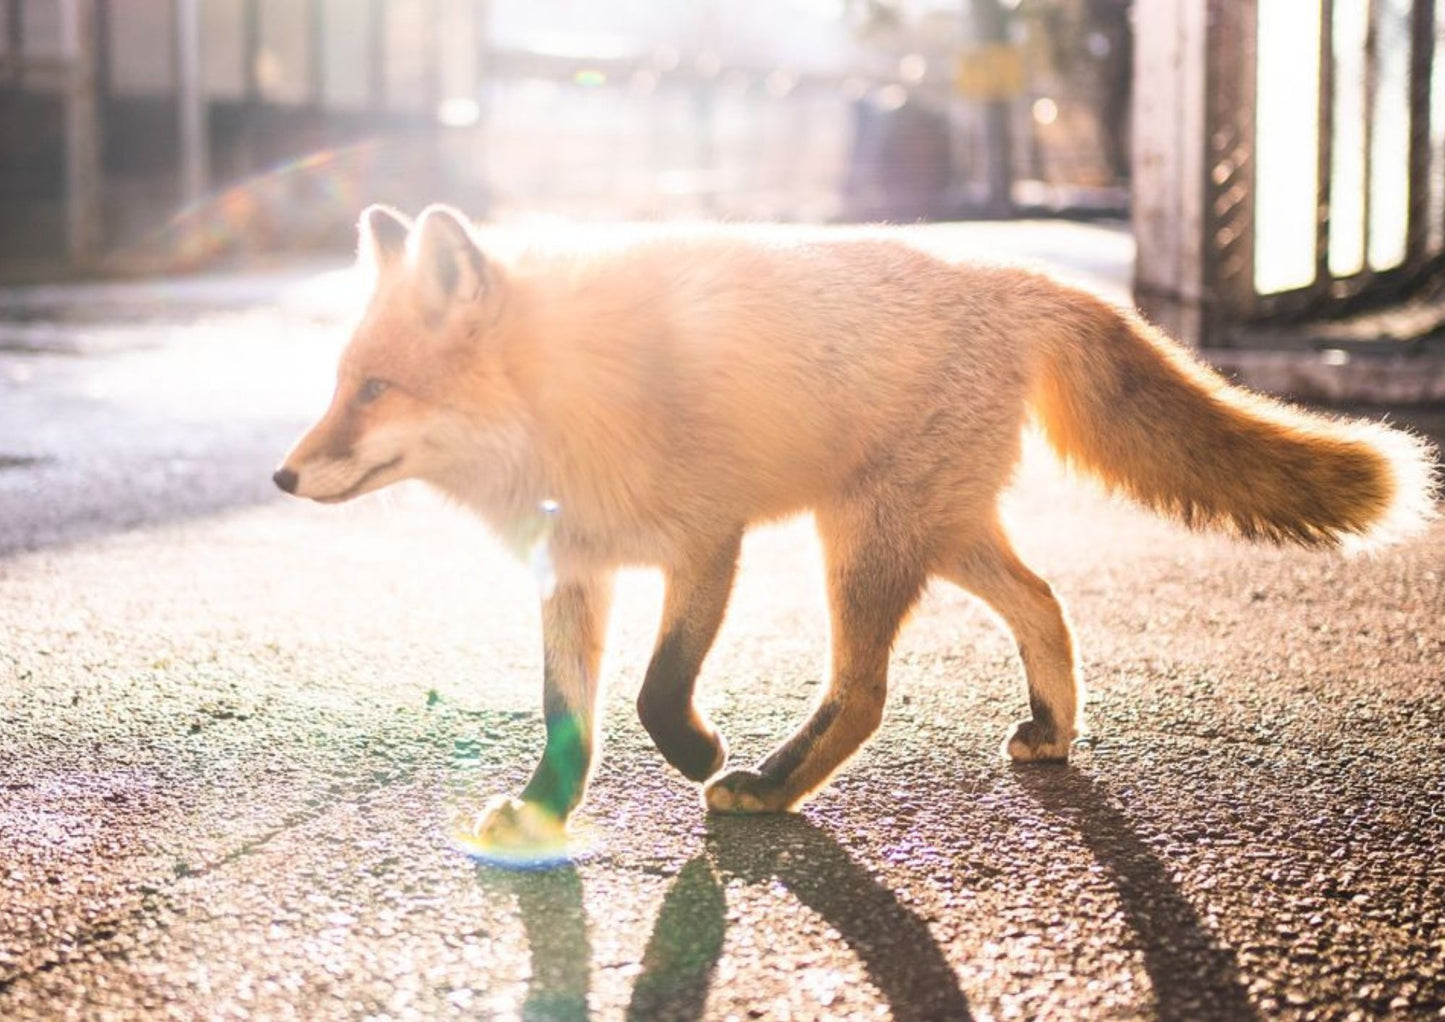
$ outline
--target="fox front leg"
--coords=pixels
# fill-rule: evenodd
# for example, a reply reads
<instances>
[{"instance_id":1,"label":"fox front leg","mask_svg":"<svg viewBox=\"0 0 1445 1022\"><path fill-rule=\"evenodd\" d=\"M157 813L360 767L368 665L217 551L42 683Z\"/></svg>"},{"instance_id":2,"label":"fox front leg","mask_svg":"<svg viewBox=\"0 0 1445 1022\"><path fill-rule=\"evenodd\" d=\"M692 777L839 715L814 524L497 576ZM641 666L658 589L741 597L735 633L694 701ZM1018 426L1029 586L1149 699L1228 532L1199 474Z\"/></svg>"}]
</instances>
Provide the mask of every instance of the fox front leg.
<instances>
[{"instance_id":1,"label":"fox front leg","mask_svg":"<svg viewBox=\"0 0 1445 1022\"><path fill-rule=\"evenodd\" d=\"M727 747L720 734L692 702L698 673L723 618L735 575L742 533L740 529L723 540L705 546L668 572L663 617L657 643L646 673L637 704L639 718L666 760L692 781L703 781L718 771L727 760Z\"/></svg>"},{"instance_id":2,"label":"fox front leg","mask_svg":"<svg viewBox=\"0 0 1445 1022\"><path fill-rule=\"evenodd\" d=\"M611 577L563 581L543 604L545 748L535 771L519 797L493 799L476 823L475 838L482 846L501 850L560 845L565 839L565 821L582 800L594 760L599 671L611 594Z\"/></svg>"}]
</instances>

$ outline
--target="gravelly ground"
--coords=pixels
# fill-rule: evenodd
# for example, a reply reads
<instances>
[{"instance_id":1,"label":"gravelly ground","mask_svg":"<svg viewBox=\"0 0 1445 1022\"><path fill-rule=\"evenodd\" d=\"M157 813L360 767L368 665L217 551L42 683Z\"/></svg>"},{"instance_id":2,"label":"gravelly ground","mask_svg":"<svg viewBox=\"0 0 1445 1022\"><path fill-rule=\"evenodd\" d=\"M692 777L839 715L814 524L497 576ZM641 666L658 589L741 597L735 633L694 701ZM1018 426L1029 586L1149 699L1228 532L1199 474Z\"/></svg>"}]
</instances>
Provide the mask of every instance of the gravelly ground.
<instances>
[{"instance_id":1,"label":"gravelly ground","mask_svg":"<svg viewBox=\"0 0 1445 1022\"><path fill-rule=\"evenodd\" d=\"M573 867L527 874L477 866L449 846L446 822L489 794L517 789L540 745L538 625L531 579L476 524L423 494L407 490L338 509L278 501L265 475L323 390L334 337L340 278L255 286L228 307L195 291L159 295L170 314L136 324L123 291L90 294L88 322L38 331L41 311L0 333L0 1018L1445 1018L1445 525L1408 545L1354 561L1191 537L1031 462L1011 500L1019 547L1069 604L1091 688L1092 741L1068 769L1015 769L996 757L1005 727L1025 711L1017 658L996 623L958 591L939 585L919 608L895 655L890 713L877 738L802 814L771 820L708 820L694 790L663 765L630 712L660 609L660 585L645 573L621 583L608 657L607 753L580 823L585 851ZM817 687L825 644L818 552L805 520L759 531L749 541L734 604L702 683L708 705L744 760L760 754L804 712ZM989 227L925 232L930 244L1012 250L1119 283L1119 236L1084 228ZM1445 412L1416 413L1421 428L1445 435Z\"/></svg>"}]
</instances>

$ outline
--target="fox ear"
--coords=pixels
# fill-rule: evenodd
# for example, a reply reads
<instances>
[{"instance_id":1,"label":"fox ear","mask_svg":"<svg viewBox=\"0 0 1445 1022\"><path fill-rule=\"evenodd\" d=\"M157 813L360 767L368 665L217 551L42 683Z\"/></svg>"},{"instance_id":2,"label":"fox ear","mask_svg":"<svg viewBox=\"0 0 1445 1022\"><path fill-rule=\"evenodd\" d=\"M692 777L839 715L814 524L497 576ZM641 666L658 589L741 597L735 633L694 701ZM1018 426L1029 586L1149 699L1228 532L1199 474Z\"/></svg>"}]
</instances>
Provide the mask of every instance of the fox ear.
<instances>
[{"instance_id":1,"label":"fox ear","mask_svg":"<svg viewBox=\"0 0 1445 1022\"><path fill-rule=\"evenodd\" d=\"M358 223L358 257L378 271L388 268L399 262L405 250L406 240L411 227L411 221L394 209L384 205L374 204L363 210Z\"/></svg>"},{"instance_id":2,"label":"fox ear","mask_svg":"<svg viewBox=\"0 0 1445 1022\"><path fill-rule=\"evenodd\" d=\"M423 210L411 239L411 261L417 275L419 294L429 319L439 321L454 303L476 301L482 297L487 283L486 260L472 235L470 228L459 213L449 207L434 205Z\"/></svg>"}]
</instances>

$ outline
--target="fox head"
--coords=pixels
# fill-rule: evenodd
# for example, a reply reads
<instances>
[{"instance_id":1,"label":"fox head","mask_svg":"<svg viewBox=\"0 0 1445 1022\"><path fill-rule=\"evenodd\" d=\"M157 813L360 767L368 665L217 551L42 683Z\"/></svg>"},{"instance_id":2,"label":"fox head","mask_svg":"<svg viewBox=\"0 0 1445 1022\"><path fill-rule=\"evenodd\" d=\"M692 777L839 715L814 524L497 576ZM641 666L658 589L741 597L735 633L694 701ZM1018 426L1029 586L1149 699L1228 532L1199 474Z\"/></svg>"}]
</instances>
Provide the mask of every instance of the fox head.
<instances>
[{"instance_id":1,"label":"fox head","mask_svg":"<svg viewBox=\"0 0 1445 1022\"><path fill-rule=\"evenodd\" d=\"M341 502L404 479L420 478L453 490L459 477L478 470L470 461L487 460L488 437L502 445L515 434L522 412L505 367L503 271L484 256L467 224L456 212L441 206L428 207L414 223L387 207L371 206L359 221L359 261L370 273L374 286L364 313L340 359L334 395L324 414L297 442L272 477L278 488L323 503Z\"/></svg>"}]
</instances>

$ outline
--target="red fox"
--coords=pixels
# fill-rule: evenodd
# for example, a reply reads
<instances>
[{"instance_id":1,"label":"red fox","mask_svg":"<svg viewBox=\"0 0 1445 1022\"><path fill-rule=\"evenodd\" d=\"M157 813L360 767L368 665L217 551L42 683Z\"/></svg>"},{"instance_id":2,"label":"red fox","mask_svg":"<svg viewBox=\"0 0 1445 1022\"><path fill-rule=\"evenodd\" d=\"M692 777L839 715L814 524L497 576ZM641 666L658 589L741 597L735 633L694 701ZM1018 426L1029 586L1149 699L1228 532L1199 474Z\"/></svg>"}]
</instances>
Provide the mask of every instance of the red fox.
<instances>
[{"instance_id":1,"label":"red fox","mask_svg":"<svg viewBox=\"0 0 1445 1022\"><path fill-rule=\"evenodd\" d=\"M545 751L519 798L496 800L478 822L478 839L504 846L555 839L582 798L594 758L598 674L613 571L624 564L660 566L666 581L663 620L636 708L664 758L703 789L711 811L789 811L825 782L881 723L890 651L902 620L931 576L955 582L986 602L1014 632L1025 672L1030 713L1003 742L1014 761L1064 761L1081 727L1081 693L1066 616L1049 586L1018 559L1000 522L996 502L1015 469L1030 416L1060 457L1149 508L1194 527L1316 547L1387 541L1422 524L1434 510L1434 453L1417 437L1375 423L1323 418L1231 386L1133 313L1024 269L949 264L882 236L786 237L739 228L661 229L590 245L481 243L477 231L454 211L433 205L413 223L386 207L369 207L360 218L360 255L375 279L368 306L341 360L334 399L273 476L283 491L322 502L341 502L406 478L421 478L477 512L520 555L546 531L555 583L543 597ZM812 511L824 549L831 623L830 679L810 718L756 767L729 769L726 742L693 702L694 686L729 599L743 533L753 522Z\"/></svg>"}]
</instances>

